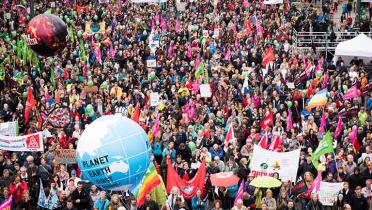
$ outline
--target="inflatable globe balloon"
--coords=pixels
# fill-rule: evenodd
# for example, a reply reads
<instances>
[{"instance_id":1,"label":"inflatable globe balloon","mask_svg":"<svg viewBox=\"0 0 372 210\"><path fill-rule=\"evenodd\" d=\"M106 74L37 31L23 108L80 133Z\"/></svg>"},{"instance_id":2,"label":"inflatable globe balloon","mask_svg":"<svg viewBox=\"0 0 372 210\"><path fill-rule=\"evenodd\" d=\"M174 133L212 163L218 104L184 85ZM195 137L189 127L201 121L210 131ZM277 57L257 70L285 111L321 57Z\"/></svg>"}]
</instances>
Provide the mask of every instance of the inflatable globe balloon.
<instances>
[{"instance_id":1,"label":"inflatable globe balloon","mask_svg":"<svg viewBox=\"0 0 372 210\"><path fill-rule=\"evenodd\" d=\"M136 123L130 119L119 115L106 115L101 117L89 124L80 137L77 147L77 162L84 178L101 188L106 190L119 191L126 191L133 188L140 183L141 179L143 178L150 163L151 150L147 135L143 129Z\"/></svg>"},{"instance_id":2,"label":"inflatable globe balloon","mask_svg":"<svg viewBox=\"0 0 372 210\"><path fill-rule=\"evenodd\" d=\"M45 57L52 56L59 54L66 47L68 38L67 26L59 17L51 14L41 14L31 19L26 28L26 32L27 36L26 39L27 43L31 48L33 50L38 54Z\"/></svg>"}]
</instances>

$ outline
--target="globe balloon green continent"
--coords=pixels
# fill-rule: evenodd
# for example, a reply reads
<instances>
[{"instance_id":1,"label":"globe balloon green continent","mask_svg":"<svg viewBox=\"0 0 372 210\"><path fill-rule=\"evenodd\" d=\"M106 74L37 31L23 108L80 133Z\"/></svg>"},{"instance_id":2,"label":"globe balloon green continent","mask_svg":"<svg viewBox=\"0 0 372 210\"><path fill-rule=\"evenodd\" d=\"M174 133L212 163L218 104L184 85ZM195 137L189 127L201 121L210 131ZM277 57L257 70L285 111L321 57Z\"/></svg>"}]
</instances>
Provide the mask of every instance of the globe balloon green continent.
<instances>
[{"instance_id":1,"label":"globe balloon green continent","mask_svg":"<svg viewBox=\"0 0 372 210\"><path fill-rule=\"evenodd\" d=\"M82 173L83 177L99 187L106 190L121 191L126 191L136 186L143 178L150 163L151 148L145 131L135 122L125 117L117 115L107 115L101 117L89 124L82 134L77 146L77 161Z\"/></svg>"}]
</instances>

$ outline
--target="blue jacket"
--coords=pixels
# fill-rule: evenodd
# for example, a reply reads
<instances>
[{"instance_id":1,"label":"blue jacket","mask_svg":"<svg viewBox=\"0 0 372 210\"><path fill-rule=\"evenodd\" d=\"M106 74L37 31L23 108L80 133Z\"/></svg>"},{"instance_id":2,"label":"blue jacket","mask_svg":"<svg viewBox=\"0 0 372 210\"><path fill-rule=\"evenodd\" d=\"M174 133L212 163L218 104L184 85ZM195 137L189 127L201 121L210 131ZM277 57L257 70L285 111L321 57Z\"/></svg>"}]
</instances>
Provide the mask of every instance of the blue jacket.
<instances>
[{"instance_id":1,"label":"blue jacket","mask_svg":"<svg viewBox=\"0 0 372 210\"><path fill-rule=\"evenodd\" d=\"M204 201L201 199L198 203L198 199L196 195L192 198L192 210L206 210L206 206Z\"/></svg>"},{"instance_id":2,"label":"blue jacket","mask_svg":"<svg viewBox=\"0 0 372 210\"><path fill-rule=\"evenodd\" d=\"M108 199L104 199L104 200L99 199L95 202L94 207L94 208L98 208L98 210L107 210L110 204L110 201Z\"/></svg>"},{"instance_id":3,"label":"blue jacket","mask_svg":"<svg viewBox=\"0 0 372 210\"><path fill-rule=\"evenodd\" d=\"M223 159L224 152L220 146L219 147L217 152L213 150L213 147L210 147L209 151L211 155L212 160L214 160L214 157L219 156L220 160L224 160Z\"/></svg>"}]
</instances>

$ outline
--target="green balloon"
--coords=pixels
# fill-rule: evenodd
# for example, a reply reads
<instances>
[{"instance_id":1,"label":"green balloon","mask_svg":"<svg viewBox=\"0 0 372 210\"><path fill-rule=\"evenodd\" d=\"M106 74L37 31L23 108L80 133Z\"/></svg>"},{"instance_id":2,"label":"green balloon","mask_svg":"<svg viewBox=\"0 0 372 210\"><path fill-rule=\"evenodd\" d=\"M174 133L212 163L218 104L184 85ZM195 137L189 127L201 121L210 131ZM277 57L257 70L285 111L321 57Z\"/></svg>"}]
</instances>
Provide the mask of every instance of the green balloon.
<instances>
[{"instance_id":1,"label":"green balloon","mask_svg":"<svg viewBox=\"0 0 372 210\"><path fill-rule=\"evenodd\" d=\"M90 81L87 83L88 87L92 87L93 86L93 82L91 81Z\"/></svg>"},{"instance_id":2,"label":"green balloon","mask_svg":"<svg viewBox=\"0 0 372 210\"><path fill-rule=\"evenodd\" d=\"M89 70L87 73L87 76L91 76L92 74L91 70L90 72Z\"/></svg>"},{"instance_id":3,"label":"green balloon","mask_svg":"<svg viewBox=\"0 0 372 210\"><path fill-rule=\"evenodd\" d=\"M90 104L88 104L85 109L86 114L87 113L89 113L93 112L93 106Z\"/></svg>"},{"instance_id":4,"label":"green balloon","mask_svg":"<svg viewBox=\"0 0 372 210\"><path fill-rule=\"evenodd\" d=\"M347 85L344 85L342 86L344 91L346 91L348 89Z\"/></svg>"},{"instance_id":5,"label":"green balloon","mask_svg":"<svg viewBox=\"0 0 372 210\"><path fill-rule=\"evenodd\" d=\"M100 35L99 34L95 34L94 37L96 40L100 39Z\"/></svg>"},{"instance_id":6,"label":"green balloon","mask_svg":"<svg viewBox=\"0 0 372 210\"><path fill-rule=\"evenodd\" d=\"M12 43L13 45L16 45L16 40L13 40ZM15 47L16 47L17 46L15 46Z\"/></svg>"},{"instance_id":7,"label":"green balloon","mask_svg":"<svg viewBox=\"0 0 372 210\"><path fill-rule=\"evenodd\" d=\"M155 78L156 75L154 71L150 73L149 76L149 77L151 80Z\"/></svg>"},{"instance_id":8,"label":"green balloon","mask_svg":"<svg viewBox=\"0 0 372 210\"><path fill-rule=\"evenodd\" d=\"M87 113L89 117L93 117L94 116L94 112L93 111L88 113Z\"/></svg>"},{"instance_id":9,"label":"green balloon","mask_svg":"<svg viewBox=\"0 0 372 210\"><path fill-rule=\"evenodd\" d=\"M95 22L96 21L98 20L98 16L96 14L94 17Z\"/></svg>"},{"instance_id":10,"label":"green balloon","mask_svg":"<svg viewBox=\"0 0 372 210\"><path fill-rule=\"evenodd\" d=\"M88 14L86 17L87 20L90 20L91 18Z\"/></svg>"},{"instance_id":11,"label":"green balloon","mask_svg":"<svg viewBox=\"0 0 372 210\"><path fill-rule=\"evenodd\" d=\"M291 108L292 107L292 103L293 102L289 101L287 103L288 108Z\"/></svg>"},{"instance_id":12,"label":"green balloon","mask_svg":"<svg viewBox=\"0 0 372 210\"><path fill-rule=\"evenodd\" d=\"M190 66L192 66L193 67L195 62L194 61L190 61Z\"/></svg>"},{"instance_id":13,"label":"green balloon","mask_svg":"<svg viewBox=\"0 0 372 210\"><path fill-rule=\"evenodd\" d=\"M82 36L83 32L84 31L80 30L77 32L77 36L80 38Z\"/></svg>"},{"instance_id":14,"label":"green balloon","mask_svg":"<svg viewBox=\"0 0 372 210\"><path fill-rule=\"evenodd\" d=\"M28 97L28 92L24 91L26 92L23 92L23 97L24 99Z\"/></svg>"},{"instance_id":15,"label":"green balloon","mask_svg":"<svg viewBox=\"0 0 372 210\"><path fill-rule=\"evenodd\" d=\"M68 18L67 14L66 16L65 14L64 19L67 20Z\"/></svg>"},{"instance_id":16,"label":"green balloon","mask_svg":"<svg viewBox=\"0 0 372 210\"><path fill-rule=\"evenodd\" d=\"M107 87L109 87L107 82L105 80L101 85L102 88L107 89L109 88Z\"/></svg>"},{"instance_id":17,"label":"green balloon","mask_svg":"<svg viewBox=\"0 0 372 210\"><path fill-rule=\"evenodd\" d=\"M322 72L320 71L317 72L317 77L320 77L322 74Z\"/></svg>"},{"instance_id":18,"label":"green balloon","mask_svg":"<svg viewBox=\"0 0 372 210\"><path fill-rule=\"evenodd\" d=\"M14 38L17 34L17 32L16 31L12 31L11 34Z\"/></svg>"}]
</instances>

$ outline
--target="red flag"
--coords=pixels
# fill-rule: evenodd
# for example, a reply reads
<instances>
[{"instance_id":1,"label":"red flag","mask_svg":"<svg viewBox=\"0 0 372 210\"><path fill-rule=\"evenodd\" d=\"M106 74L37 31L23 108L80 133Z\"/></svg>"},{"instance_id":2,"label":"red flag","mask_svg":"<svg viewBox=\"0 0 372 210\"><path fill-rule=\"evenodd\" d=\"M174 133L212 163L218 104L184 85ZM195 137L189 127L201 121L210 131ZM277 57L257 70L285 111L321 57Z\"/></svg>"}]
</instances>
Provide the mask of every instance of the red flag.
<instances>
[{"instance_id":1,"label":"red flag","mask_svg":"<svg viewBox=\"0 0 372 210\"><path fill-rule=\"evenodd\" d=\"M278 151L279 153L282 149L282 140L279 134L275 134L275 135L272 140L270 145L269 150L274 151Z\"/></svg>"},{"instance_id":2,"label":"red flag","mask_svg":"<svg viewBox=\"0 0 372 210\"><path fill-rule=\"evenodd\" d=\"M131 117L131 119L137 123L138 124L139 124L140 110L140 106L138 103L137 105L134 112Z\"/></svg>"},{"instance_id":3,"label":"red flag","mask_svg":"<svg viewBox=\"0 0 372 210\"><path fill-rule=\"evenodd\" d=\"M313 192L316 193L320 190L320 184L322 180L322 177L321 172L318 172L318 174L315 180L313 181L308 189L307 193L307 197L309 197Z\"/></svg>"},{"instance_id":4,"label":"red flag","mask_svg":"<svg viewBox=\"0 0 372 210\"><path fill-rule=\"evenodd\" d=\"M268 48L270 49L266 50L265 55L263 58L262 63L261 63L263 67L267 67L265 66L272 61L276 60L275 59L275 55L274 52L272 48Z\"/></svg>"},{"instance_id":5,"label":"red flag","mask_svg":"<svg viewBox=\"0 0 372 210\"><path fill-rule=\"evenodd\" d=\"M270 113L269 115L264 118L260 125L261 125L261 127L263 130L267 128L266 127L273 125L273 113Z\"/></svg>"},{"instance_id":6,"label":"red flag","mask_svg":"<svg viewBox=\"0 0 372 210\"><path fill-rule=\"evenodd\" d=\"M229 128L225 138L224 149L227 149L228 147L229 142L234 138L234 135L232 121L229 126Z\"/></svg>"},{"instance_id":7,"label":"red flag","mask_svg":"<svg viewBox=\"0 0 372 210\"><path fill-rule=\"evenodd\" d=\"M199 190L203 191L205 186L206 169L206 165L205 160L204 158L201 164L201 165L196 174L192 179L188 181L184 180L178 175L171 162L171 161L168 160L167 167L168 168L167 172L167 176L166 189L168 193L170 193L173 187L178 187L182 195L185 199L190 199L194 196L196 195L197 190Z\"/></svg>"},{"instance_id":8,"label":"red flag","mask_svg":"<svg viewBox=\"0 0 372 210\"><path fill-rule=\"evenodd\" d=\"M36 101L35 101L33 93L31 88L28 88L28 96L26 101L25 114L24 112L25 123L27 123L29 119L29 115L31 110L36 106Z\"/></svg>"},{"instance_id":9,"label":"red flag","mask_svg":"<svg viewBox=\"0 0 372 210\"><path fill-rule=\"evenodd\" d=\"M269 148L268 139L267 133L265 133L262 137L259 143L259 144L262 148L267 149Z\"/></svg>"},{"instance_id":10,"label":"red flag","mask_svg":"<svg viewBox=\"0 0 372 210\"><path fill-rule=\"evenodd\" d=\"M37 130L40 131L41 131L42 127L42 118L40 112L38 115L37 126Z\"/></svg>"}]
</instances>

